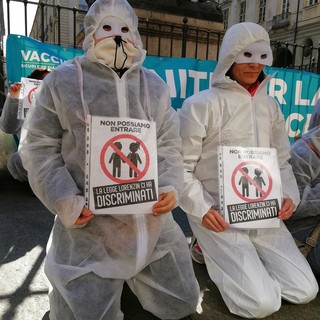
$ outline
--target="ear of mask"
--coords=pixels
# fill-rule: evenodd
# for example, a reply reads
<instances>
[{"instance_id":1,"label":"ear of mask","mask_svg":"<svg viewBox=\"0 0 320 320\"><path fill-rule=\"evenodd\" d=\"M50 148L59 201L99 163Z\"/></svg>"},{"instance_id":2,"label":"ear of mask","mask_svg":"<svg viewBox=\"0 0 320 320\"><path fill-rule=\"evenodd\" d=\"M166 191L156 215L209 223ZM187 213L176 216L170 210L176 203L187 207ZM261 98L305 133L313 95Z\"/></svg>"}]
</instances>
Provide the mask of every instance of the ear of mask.
<instances>
[{"instance_id":1,"label":"ear of mask","mask_svg":"<svg viewBox=\"0 0 320 320\"><path fill-rule=\"evenodd\" d=\"M118 71L129 68L131 67L134 60L138 55L138 50L134 47L133 38L128 26L124 21L119 18L112 16L106 16L101 21L94 35L95 41L95 47L86 54L92 60L96 60Z\"/></svg>"}]
</instances>

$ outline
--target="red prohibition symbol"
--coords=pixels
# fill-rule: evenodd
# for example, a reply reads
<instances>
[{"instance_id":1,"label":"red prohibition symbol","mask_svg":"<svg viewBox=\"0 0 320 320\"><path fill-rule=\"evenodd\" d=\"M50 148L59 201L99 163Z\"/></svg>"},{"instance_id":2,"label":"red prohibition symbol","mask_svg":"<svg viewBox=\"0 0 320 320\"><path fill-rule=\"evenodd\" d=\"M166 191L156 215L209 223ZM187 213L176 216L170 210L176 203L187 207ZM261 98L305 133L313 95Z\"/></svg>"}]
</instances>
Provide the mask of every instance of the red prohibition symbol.
<instances>
[{"instance_id":1,"label":"red prohibition symbol","mask_svg":"<svg viewBox=\"0 0 320 320\"><path fill-rule=\"evenodd\" d=\"M265 167L260 163L253 161L245 161L236 166L232 174L231 179L232 188L238 197L247 202L263 201L263 200L267 198L270 193L272 189L273 182L270 173L266 167ZM240 193L237 187L236 182L236 177L237 173L239 173L245 177L248 181L251 184L260 192L261 196L252 198L247 197ZM263 190L254 180L254 179L249 176L248 173L243 170L241 168L249 165L251 165L257 168L258 168L262 169L265 174L267 175L268 179L268 186L267 190Z\"/></svg>"},{"instance_id":2,"label":"red prohibition symbol","mask_svg":"<svg viewBox=\"0 0 320 320\"><path fill-rule=\"evenodd\" d=\"M135 136L128 134L122 134L117 136L116 136L106 142L102 148L100 155L100 163L102 170L107 177L111 180L117 183L121 184L133 182L136 182L142 179L148 171L150 163L150 156L146 146L140 139ZM107 151L110 148L119 155L122 160L129 165L129 167L138 175L130 179L121 179L116 177L111 174L106 166L105 156ZM135 142L139 142L140 145L145 154L146 162L144 167L142 171L137 168L127 157L115 144L116 140L117 141L121 139L127 139L132 140Z\"/></svg>"},{"instance_id":3,"label":"red prohibition symbol","mask_svg":"<svg viewBox=\"0 0 320 320\"><path fill-rule=\"evenodd\" d=\"M37 87L35 87L31 89L28 94L28 101L31 105L36 89L37 91Z\"/></svg>"}]
</instances>

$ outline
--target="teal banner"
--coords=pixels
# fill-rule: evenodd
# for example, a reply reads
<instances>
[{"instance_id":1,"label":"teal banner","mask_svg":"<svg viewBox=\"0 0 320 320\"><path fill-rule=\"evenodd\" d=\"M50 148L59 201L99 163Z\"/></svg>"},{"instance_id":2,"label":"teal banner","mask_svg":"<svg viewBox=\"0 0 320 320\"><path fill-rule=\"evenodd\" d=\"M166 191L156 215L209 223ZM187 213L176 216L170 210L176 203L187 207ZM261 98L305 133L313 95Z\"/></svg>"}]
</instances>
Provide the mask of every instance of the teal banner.
<instances>
[{"instance_id":1,"label":"teal banner","mask_svg":"<svg viewBox=\"0 0 320 320\"><path fill-rule=\"evenodd\" d=\"M286 127L290 141L293 142L296 137L301 135L308 130L309 123L312 110L317 101L320 97L320 75L298 70L274 68L267 67L265 70L267 74L274 74L274 78L269 82L268 91L270 95L276 98L280 105L286 120ZM148 56L144 63L145 67L152 70L156 73L168 84L172 101L172 105L175 109L179 109L185 99L195 93L210 87L211 78L217 62L187 58L169 58ZM53 69L60 64L67 60L83 54L83 50L43 43L38 41L24 36L16 35L9 35L7 38L6 53L8 85L18 81L23 77L27 77L34 68L43 67Z\"/></svg>"},{"instance_id":2,"label":"teal banner","mask_svg":"<svg viewBox=\"0 0 320 320\"><path fill-rule=\"evenodd\" d=\"M6 49L7 77L9 86L15 82L19 82L22 77L27 77L35 68L44 68L53 69L65 61L72 59L76 56L84 54L82 50L55 45L46 44L25 36L11 34L7 36Z\"/></svg>"}]
</instances>

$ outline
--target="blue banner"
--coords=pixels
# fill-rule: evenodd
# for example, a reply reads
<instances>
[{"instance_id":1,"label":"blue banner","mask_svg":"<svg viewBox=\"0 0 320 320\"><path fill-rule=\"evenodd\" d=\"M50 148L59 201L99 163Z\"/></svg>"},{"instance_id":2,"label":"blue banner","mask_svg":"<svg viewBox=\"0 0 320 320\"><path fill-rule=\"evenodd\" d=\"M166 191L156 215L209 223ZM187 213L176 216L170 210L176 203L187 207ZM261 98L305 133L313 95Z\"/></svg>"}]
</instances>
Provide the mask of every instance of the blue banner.
<instances>
[{"instance_id":1,"label":"blue banner","mask_svg":"<svg viewBox=\"0 0 320 320\"><path fill-rule=\"evenodd\" d=\"M264 70L269 74L276 74L267 87L270 95L276 98L280 105L286 120L286 127L290 141L293 142L296 136L300 136L308 130L309 122L313 107L320 97L320 75L307 72L289 69L271 68L268 67ZM179 109L186 98L199 91L206 89L210 87L211 78L217 62L187 58L169 58L148 56L144 63L145 67L154 71L169 85L172 104L175 109ZM8 85L18 81L23 77L27 77L34 68L43 67L53 69L63 62L83 54L83 50L43 43L38 41L24 36L16 35L9 35L7 38L6 53Z\"/></svg>"},{"instance_id":2,"label":"blue banner","mask_svg":"<svg viewBox=\"0 0 320 320\"><path fill-rule=\"evenodd\" d=\"M84 54L82 50L55 45L47 44L24 36L11 34L7 36L6 49L7 77L9 86L15 82L19 82L22 77L27 77L35 68L44 68L53 69L65 61L72 59L76 56Z\"/></svg>"}]
</instances>

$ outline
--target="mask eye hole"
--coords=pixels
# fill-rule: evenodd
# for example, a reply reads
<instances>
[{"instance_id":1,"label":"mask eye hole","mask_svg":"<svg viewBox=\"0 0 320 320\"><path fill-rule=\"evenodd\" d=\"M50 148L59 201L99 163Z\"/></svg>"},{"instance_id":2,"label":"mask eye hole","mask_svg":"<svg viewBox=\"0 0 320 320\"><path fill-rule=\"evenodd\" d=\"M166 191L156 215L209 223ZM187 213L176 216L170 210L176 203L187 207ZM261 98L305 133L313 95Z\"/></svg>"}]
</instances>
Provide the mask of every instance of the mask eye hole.
<instances>
[{"instance_id":1,"label":"mask eye hole","mask_svg":"<svg viewBox=\"0 0 320 320\"><path fill-rule=\"evenodd\" d=\"M244 52L244 56L247 58L251 58L252 56L253 55L249 52Z\"/></svg>"},{"instance_id":2,"label":"mask eye hole","mask_svg":"<svg viewBox=\"0 0 320 320\"><path fill-rule=\"evenodd\" d=\"M109 25L104 25L103 28L104 31L108 32L112 30L112 27Z\"/></svg>"},{"instance_id":3,"label":"mask eye hole","mask_svg":"<svg viewBox=\"0 0 320 320\"><path fill-rule=\"evenodd\" d=\"M121 29L122 33L128 33L129 32L129 28L127 27L122 27Z\"/></svg>"},{"instance_id":4,"label":"mask eye hole","mask_svg":"<svg viewBox=\"0 0 320 320\"><path fill-rule=\"evenodd\" d=\"M262 54L261 57L261 59L266 59L267 58L267 54Z\"/></svg>"}]
</instances>

